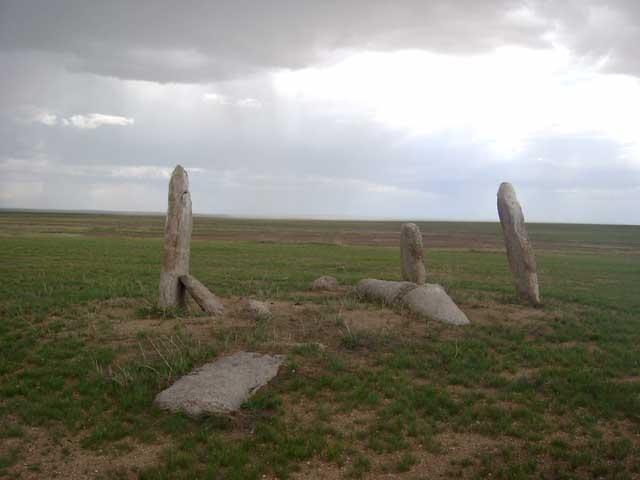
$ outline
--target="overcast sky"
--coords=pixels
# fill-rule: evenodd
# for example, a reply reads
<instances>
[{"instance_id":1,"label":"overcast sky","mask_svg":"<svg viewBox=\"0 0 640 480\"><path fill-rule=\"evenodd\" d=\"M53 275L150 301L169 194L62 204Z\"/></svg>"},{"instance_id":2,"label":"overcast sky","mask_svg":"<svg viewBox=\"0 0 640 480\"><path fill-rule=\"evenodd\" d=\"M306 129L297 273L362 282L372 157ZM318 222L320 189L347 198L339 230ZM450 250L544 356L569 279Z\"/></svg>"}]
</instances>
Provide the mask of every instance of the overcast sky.
<instances>
[{"instance_id":1,"label":"overcast sky","mask_svg":"<svg viewBox=\"0 0 640 480\"><path fill-rule=\"evenodd\" d=\"M640 224L640 0L555 0L428 0L128 1L0 0L0 207L161 211L166 210L168 176L178 162L189 170L194 212L243 216L497 220L495 193L501 181L513 182L528 220Z\"/></svg>"}]
</instances>

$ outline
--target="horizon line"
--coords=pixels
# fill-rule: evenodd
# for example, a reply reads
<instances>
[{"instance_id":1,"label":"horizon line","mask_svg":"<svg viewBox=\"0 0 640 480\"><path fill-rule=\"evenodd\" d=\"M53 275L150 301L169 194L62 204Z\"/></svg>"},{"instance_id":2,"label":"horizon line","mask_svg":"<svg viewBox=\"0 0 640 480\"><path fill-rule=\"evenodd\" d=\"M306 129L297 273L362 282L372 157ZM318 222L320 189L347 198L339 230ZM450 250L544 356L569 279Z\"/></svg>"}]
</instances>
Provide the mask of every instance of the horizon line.
<instances>
[{"instance_id":1,"label":"horizon line","mask_svg":"<svg viewBox=\"0 0 640 480\"><path fill-rule=\"evenodd\" d=\"M333 221L378 222L411 222L476 223L500 223L499 219L492 220L466 219L452 218L448 219L436 218L425 219L389 217L334 217L329 215L289 216L240 215L217 213L200 213L194 212L192 216L202 217L249 220L269 220L278 221L285 220L308 221ZM96 214L101 215L134 215L165 216L167 212L155 211L111 210L99 210L87 209L81 210L1 207L0 213L9 212L40 213ZM592 223L565 221L551 221L525 220L530 224L558 224L581 225L618 226L636 227L640 224L609 223Z\"/></svg>"}]
</instances>

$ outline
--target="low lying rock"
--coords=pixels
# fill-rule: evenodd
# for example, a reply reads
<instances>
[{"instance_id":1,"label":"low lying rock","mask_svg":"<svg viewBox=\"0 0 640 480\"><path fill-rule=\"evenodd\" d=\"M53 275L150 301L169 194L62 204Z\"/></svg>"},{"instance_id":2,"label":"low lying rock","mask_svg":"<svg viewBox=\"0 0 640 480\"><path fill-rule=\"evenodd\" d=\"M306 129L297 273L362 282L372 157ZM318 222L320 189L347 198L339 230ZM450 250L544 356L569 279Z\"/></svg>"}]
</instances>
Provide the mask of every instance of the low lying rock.
<instances>
[{"instance_id":1,"label":"low lying rock","mask_svg":"<svg viewBox=\"0 0 640 480\"><path fill-rule=\"evenodd\" d=\"M417 288L417 284L410 282L402 282L373 279L363 279L357 285L355 291L358 296L369 301L381 301L390 306L400 301L405 294L413 289Z\"/></svg>"},{"instance_id":2,"label":"low lying rock","mask_svg":"<svg viewBox=\"0 0 640 480\"><path fill-rule=\"evenodd\" d=\"M200 282L191 275L180 275L180 281L184 286L188 292L204 312L214 315L220 315L224 312L224 307L218 298L212 293Z\"/></svg>"},{"instance_id":3,"label":"low lying rock","mask_svg":"<svg viewBox=\"0 0 640 480\"><path fill-rule=\"evenodd\" d=\"M284 356L280 355L272 356L249 352L239 352L233 355L221 358L211 363L206 364L193 372L180 378L171 386L157 395L153 403L159 408L174 411L181 411L194 418L211 413L228 413L236 410L261 387L267 384L271 379L277 375L279 367L284 362Z\"/></svg>"},{"instance_id":4,"label":"low lying rock","mask_svg":"<svg viewBox=\"0 0 640 480\"><path fill-rule=\"evenodd\" d=\"M317 291L334 291L339 288L339 284L336 278L331 276L321 276L315 280L312 284L311 289Z\"/></svg>"},{"instance_id":5,"label":"low lying rock","mask_svg":"<svg viewBox=\"0 0 640 480\"><path fill-rule=\"evenodd\" d=\"M246 299L243 304L243 310L251 317L257 320L271 317L271 312L269 306L266 302L262 302L257 300L250 299Z\"/></svg>"},{"instance_id":6,"label":"low lying rock","mask_svg":"<svg viewBox=\"0 0 640 480\"><path fill-rule=\"evenodd\" d=\"M427 317L437 321L455 325L463 325L471 323L467 317L457 306L445 291L443 287L437 284L425 284L408 292L402 299L402 304L416 314Z\"/></svg>"},{"instance_id":7,"label":"low lying rock","mask_svg":"<svg viewBox=\"0 0 640 480\"><path fill-rule=\"evenodd\" d=\"M410 282L389 281L373 279L363 279L357 285L355 291L360 298L372 301L381 301L387 305L392 306L396 305L405 307L414 313L438 321L455 325L462 325L470 323L467 317L457 306L440 285L434 284L428 284L420 285Z\"/></svg>"}]
</instances>

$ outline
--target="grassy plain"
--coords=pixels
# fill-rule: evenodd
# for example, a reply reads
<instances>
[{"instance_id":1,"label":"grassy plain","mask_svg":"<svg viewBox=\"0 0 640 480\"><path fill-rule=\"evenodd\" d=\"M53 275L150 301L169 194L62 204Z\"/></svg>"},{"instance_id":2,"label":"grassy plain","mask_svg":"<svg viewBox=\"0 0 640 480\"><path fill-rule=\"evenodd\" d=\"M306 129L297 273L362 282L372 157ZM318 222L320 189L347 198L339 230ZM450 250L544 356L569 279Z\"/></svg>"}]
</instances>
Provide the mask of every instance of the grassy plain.
<instances>
[{"instance_id":1,"label":"grassy plain","mask_svg":"<svg viewBox=\"0 0 640 480\"><path fill-rule=\"evenodd\" d=\"M393 478L638 478L640 468L640 227L532 224L529 229L536 248L544 309L531 309L515 301L497 223L422 223L430 282L442 283L473 322L460 329L414 318L402 312L359 302L347 293L319 295L308 291L308 284L320 274L334 275L347 287L366 277L399 279L398 222L345 222L244 220L196 217L192 255L192 273L224 299L228 314L216 321L196 311L161 312L155 305L162 245L163 217L50 213L0 212L0 477L15 478ZM242 348L287 354L287 364L275 381L249 401L238 415L194 421L150 407L154 395L177 377L203 362ZM242 295L272 300L273 319L255 322L244 317L238 304Z\"/></svg>"}]
</instances>

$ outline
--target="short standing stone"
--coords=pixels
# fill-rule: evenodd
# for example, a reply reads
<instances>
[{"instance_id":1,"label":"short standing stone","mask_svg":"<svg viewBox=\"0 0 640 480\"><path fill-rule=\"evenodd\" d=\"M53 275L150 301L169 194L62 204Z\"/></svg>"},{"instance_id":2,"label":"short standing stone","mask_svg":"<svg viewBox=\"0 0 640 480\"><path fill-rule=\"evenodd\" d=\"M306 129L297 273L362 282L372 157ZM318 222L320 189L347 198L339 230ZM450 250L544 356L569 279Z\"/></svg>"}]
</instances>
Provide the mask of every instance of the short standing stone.
<instances>
[{"instance_id":1,"label":"short standing stone","mask_svg":"<svg viewBox=\"0 0 640 480\"><path fill-rule=\"evenodd\" d=\"M173 171L169 185L167 218L166 216L164 239L164 252L163 265L160 280L159 307L164 308L185 307L185 288L178 278L189 273L190 249L190 244L192 229L192 209L187 172L179 165Z\"/></svg>"},{"instance_id":2,"label":"short standing stone","mask_svg":"<svg viewBox=\"0 0 640 480\"><path fill-rule=\"evenodd\" d=\"M426 271L423 256L423 247L422 236L418 226L412 223L404 223L401 228L401 237L400 241L401 249L401 271L403 280L419 284L424 284L426 280Z\"/></svg>"},{"instance_id":3,"label":"short standing stone","mask_svg":"<svg viewBox=\"0 0 640 480\"><path fill-rule=\"evenodd\" d=\"M279 355L273 356L247 352L239 352L233 355L221 358L205 365L191 373L182 377L171 386L157 395L154 402L157 407L173 411L181 411L192 417L198 417L211 413L228 413L239 409L243 403L261 387L267 384L278 372L280 366L284 360L284 356Z\"/></svg>"},{"instance_id":4,"label":"short standing stone","mask_svg":"<svg viewBox=\"0 0 640 480\"><path fill-rule=\"evenodd\" d=\"M224 307L218 298L212 293L200 282L191 275L183 275L178 278L192 297L204 312L214 315L219 315L223 313Z\"/></svg>"},{"instance_id":5,"label":"short standing stone","mask_svg":"<svg viewBox=\"0 0 640 480\"><path fill-rule=\"evenodd\" d=\"M311 289L319 291L334 291L339 288L339 284L336 278L331 276L321 276L315 280L312 284Z\"/></svg>"},{"instance_id":6,"label":"short standing stone","mask_svg":"<svg viewBox=\"0 0 640 480\"><path fill-rule=\"evenodd\" d=\"M267 303L256 300L250 299L246 299L243 304L244 310L249 316L257 320L271 318L271 312Z\"/></svg>"},{"instance_id":7,"label":"short standing stone","mask_svg":"<svg viewBox=\"0 0 640 480\"><path fill-rule=\"evenodd\" d=\"M517 199L515 191L512 185L508 183L502 183L497 194L497 204L499 216L502 228L508 260L515 283L517 293L519 297L536 306L541 303L539 292L536 263L533 250L530 244L521 207Z\"/></svg>"}]
</instances>

